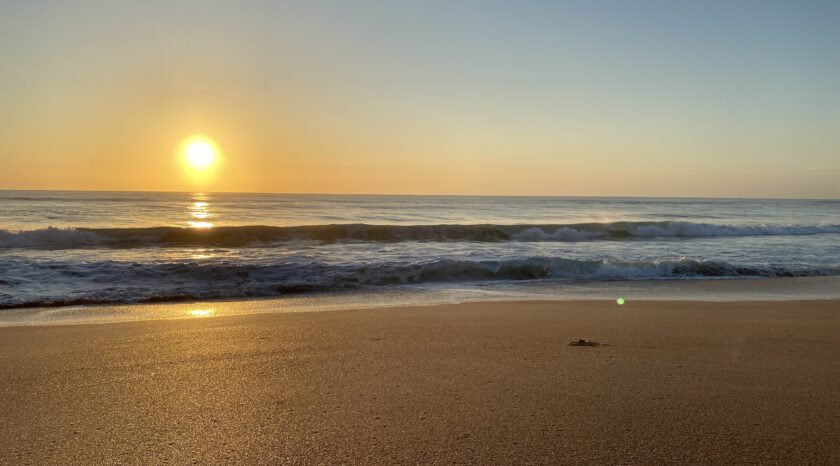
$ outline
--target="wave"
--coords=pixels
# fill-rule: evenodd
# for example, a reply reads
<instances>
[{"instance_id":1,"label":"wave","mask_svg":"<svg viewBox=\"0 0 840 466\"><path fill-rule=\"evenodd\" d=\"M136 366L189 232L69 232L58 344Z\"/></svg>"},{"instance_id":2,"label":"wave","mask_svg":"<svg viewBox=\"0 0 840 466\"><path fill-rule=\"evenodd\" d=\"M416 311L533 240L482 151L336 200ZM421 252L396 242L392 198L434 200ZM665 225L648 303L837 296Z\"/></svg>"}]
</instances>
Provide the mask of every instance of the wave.
<instances>
[{"instance_id":1,"label":"wave","mask_svg":"<svg viewBox=\"0 0 840 466\"><path fill-rule=\"evenodd\" d=\"M640 239L757 236L795 236L840 233L840 224L804 225L730 225L673 221L658 222L628 222L528 225L393 225L347 224L293 226L233 226L209 228L152 227L140 228L57 228L17 231L0 230L0 248L73 248L101 246L119 248L158 246L217 246L221 247L264 246L293 241L314 241L322 243L350 242L451 241L473 242L534 241L612 241Z\"/></svg>"},{"instance_id":2,"label":"wave","mask_svg":"<svg viewBox=\"0 0 840 466\"><path fill-rule=\"evenodd\" d=\"M840 267L800 267L765 265L743 265L681 257L667 260L637 261L603 260L578 260L556 257L534 256L521 258L493 260L439 259L422 262L399 262L340 265L312 262L289 262L269 264L246 264L234 262L167 262L147 263L104 261L77 263L66 261L36 261L20 259L7 259L0 262L0 308L51 306L85 304L126 303L281 296L298 293L349 290L371 287L441 283L481 283L509 281L545 280L576 281L678 279L721 277L768 277L840 275Z\"/></svg>"}]
</instances>

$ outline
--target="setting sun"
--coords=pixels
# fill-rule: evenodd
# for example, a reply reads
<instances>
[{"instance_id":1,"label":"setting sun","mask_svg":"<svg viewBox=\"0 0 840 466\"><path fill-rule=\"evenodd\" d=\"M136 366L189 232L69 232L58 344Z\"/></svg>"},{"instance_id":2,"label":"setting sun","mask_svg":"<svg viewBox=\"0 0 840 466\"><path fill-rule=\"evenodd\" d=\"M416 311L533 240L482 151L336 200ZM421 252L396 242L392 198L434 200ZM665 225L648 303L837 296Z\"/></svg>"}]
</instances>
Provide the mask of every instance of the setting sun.
<instances>
[{"instance_id":1,"label":"setting sun","mask_svg":"<svg viewBox=\"0 0 840 466\"><path fill-rule=\"evenodd\" d=\"M211 167L215 162L217 152L214 144L209 140L202 138L193 138L184 144L183 154L186 162L189 167L195 170L203 170Z\"/></svg>"}]
</instances>

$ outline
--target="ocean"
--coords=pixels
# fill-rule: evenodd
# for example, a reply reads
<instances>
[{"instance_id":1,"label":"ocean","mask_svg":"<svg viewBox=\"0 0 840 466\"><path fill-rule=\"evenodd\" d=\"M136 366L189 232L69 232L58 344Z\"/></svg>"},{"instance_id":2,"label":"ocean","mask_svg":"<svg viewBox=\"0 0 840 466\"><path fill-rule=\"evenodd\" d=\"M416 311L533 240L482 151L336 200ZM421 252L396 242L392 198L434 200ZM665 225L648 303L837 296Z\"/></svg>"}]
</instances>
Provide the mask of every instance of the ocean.
<instances>
[{"instance_id":1,"label":"ocean","mask_svg":"<svg viewBox=\"0 0 840 466\"><path fill-rule=\"evenodd\" d=\"M0 309L71 305L137 303L275 297L296 297L323 294L349 297L353 294L451 292L487 294L503 291L525 298L531 295L563 296L572 290L605 289L651 283L840 275L840 200L824 200L422 196L28 191L0 191Z\"/></svg>"}]
</instances>

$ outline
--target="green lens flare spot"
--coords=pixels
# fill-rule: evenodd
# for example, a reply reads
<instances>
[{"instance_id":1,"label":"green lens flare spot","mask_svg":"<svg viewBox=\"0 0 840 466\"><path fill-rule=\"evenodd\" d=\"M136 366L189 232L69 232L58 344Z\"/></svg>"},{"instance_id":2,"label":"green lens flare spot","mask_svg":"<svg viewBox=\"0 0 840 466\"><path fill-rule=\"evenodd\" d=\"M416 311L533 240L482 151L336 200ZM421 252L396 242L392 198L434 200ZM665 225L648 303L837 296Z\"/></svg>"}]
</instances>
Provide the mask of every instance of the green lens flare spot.
<instances>
[{"instance_id":1,"label":"green lens flare spot","mask_svg":"<svg viewBox=\"0 0 840 466\"><path fill-rule=\"evenodd\" d=\"M618 305L622 305L626 302L625 301L624 299L619 297L616 301L616 302Z\"/></svg>"}]
</instances>

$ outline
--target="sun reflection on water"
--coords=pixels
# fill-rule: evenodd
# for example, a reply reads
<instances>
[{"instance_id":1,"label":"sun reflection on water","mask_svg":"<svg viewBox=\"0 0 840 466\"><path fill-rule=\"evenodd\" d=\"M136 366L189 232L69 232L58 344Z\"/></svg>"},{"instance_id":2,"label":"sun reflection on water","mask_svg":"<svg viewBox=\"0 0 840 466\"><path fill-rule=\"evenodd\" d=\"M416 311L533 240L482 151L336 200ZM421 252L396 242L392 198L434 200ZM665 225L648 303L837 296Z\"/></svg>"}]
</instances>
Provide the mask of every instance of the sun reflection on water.
<instances>
[{"instance_id":1,"label":"sun reflection on water","mask_svg":"<svg viewBox=\"0 0 840 466\"><path fill-rule=\"evenodd\" d=\"M209 218L210 214L207 210L208 203L204 202L194 202L190 208L191 212L190 213L193 218L204 219Z\"/></svg>"},{"instance_id":2,"label":"sun reflection on water","mask_svg":"<svg viewBox=\"0 0 840 466\"><path fill-rule=\"evenodd\" d=\"M199 260L208 259L214 257L214 254L211 254L211 251L206 249L200 249L189 254L190 259L195 260Z\"/></svg>"},{"instance_id":3,"label":"sun reflection on water","mask_svg":"<svg viewBox=\"0 0 840 466\"><path fill-rule=\"evenodd\" d=\"M188 212L191 218L196 219L186 221L187 225L192 228L212 228L215 224L207 219L213 218L213 213L210 211L209 196L202 193L196 193L188 207Z\"/></svg>"}]
</instances>

